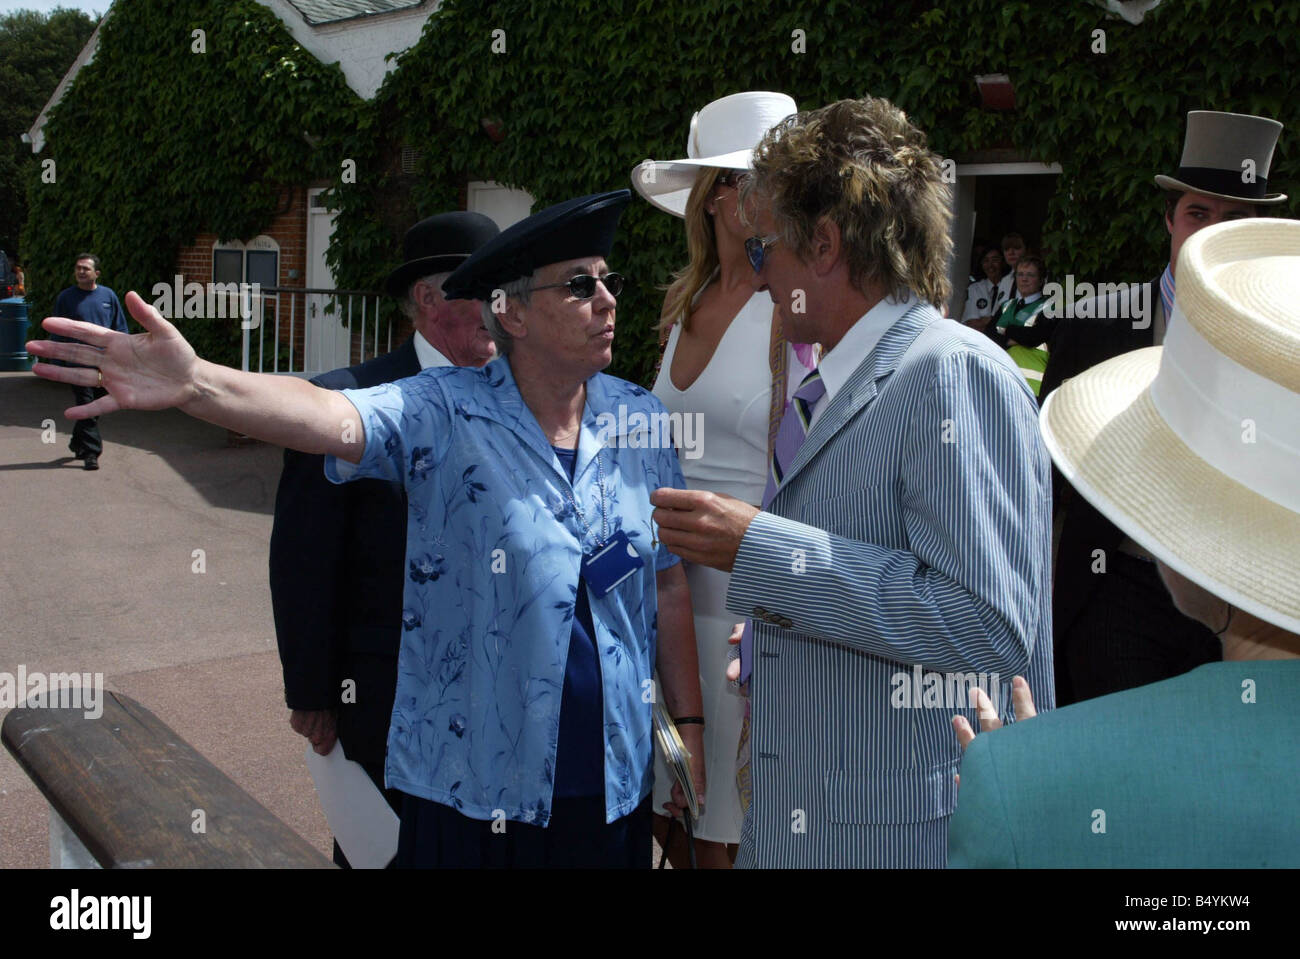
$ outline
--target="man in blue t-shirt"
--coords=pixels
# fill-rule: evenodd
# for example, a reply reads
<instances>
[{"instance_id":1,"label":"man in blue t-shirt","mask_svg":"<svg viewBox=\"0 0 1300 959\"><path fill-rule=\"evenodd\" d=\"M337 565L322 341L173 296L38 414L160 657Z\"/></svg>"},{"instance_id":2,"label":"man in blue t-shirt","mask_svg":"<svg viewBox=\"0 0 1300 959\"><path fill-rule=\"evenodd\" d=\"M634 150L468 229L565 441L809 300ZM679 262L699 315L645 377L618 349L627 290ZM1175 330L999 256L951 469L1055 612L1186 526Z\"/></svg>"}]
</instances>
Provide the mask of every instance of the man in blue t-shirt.
<instances>
[{"instance_id":1,"label":"man in blue t-shirt","mask_svg":"<svg viewBox=\"0 0 1300 959\"><path fill-rule=\"evenodd\" d=\"M91 323L124 333L128 332L125 314L118 298L113 290L96 284L100 273L100 261L93 253L82 253L76 257L74 274L76 285L63 290L56 299L52 315ZM98 470L98 456L102 453L102 442L95 417L76 421L70 445L73 456L83 461L85 470ZM76 405L87 404L104 395L105 391L101 386L72 386ZM68 338L55 335L50 339L67 342Z\"/></svg>"}]
</instances>

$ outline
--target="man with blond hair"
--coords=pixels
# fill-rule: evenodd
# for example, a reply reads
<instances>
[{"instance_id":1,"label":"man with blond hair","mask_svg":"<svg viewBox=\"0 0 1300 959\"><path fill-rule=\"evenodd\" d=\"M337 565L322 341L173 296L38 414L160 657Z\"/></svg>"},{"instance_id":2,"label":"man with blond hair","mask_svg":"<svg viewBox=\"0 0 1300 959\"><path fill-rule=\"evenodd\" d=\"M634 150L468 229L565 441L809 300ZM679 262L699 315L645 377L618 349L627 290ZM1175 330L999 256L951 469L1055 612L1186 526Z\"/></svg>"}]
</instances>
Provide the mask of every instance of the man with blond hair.
<instances>
[{"instance_id":1,"label":"man with blond hair","mask_svg":"<svg viewBox=\"0 0 1300 959\"><path fill-rule=\"evenodd\" d=\"M971 714L962 691L984 673L1005 719L1011 719L1010 679L1024 674L1040 707L1053 705L1050 605L1050 479L1048 458L1037 432L1035 398L1014 364L983 335L943 318L936 307L947 299L950 205L938 158L902 112L881 98L843 101L783 120L759 144L744 195L757 233L747 243L757 289L768 289L792 341L823 345L822 364L801 385L776 437L764 509L706 491L660 490L653 495L661 538L678 556L732 572L727 608L752 620L752 641L740 658L753 702L748 774L753 785L737 865L764 867L943 867L960 752L948 725L954 709Z\"/></svg>"}]
</instances>

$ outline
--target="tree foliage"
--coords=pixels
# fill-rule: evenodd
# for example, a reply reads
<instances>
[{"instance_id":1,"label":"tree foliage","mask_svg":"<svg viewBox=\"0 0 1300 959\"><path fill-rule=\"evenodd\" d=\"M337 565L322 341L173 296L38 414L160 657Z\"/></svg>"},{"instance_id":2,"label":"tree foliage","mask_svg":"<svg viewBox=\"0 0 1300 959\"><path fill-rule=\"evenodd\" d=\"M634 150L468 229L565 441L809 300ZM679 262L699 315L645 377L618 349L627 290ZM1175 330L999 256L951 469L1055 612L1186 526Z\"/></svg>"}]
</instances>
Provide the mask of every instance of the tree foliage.
<instances>
[{"instance_id":1,"label":"tree foliage","mask_svg":"<svg viewBox=\"0 0 1300 959\"><path fill-rule=\"evenodd\" d=\"M1201 108L1269 115L1286 124L1270 181L1295 195L1300 179L1300 150L1293 148L1300 91L1300 6L1291 0L1167 0L1132 26L1087 0L1051 4L1024 0L965 0L961 3L740 0L444 0L370 104L347 91L337 67L323 67L296 45L268 9L250 0L136 0L117 4L102 33L100 51L51 119L46 156L58 160L58 186L31 177L28 234L36 290L54 295L71 256L86 246L104 255L110 286L145 286L169 277L177 248L203 229L245 239L269 221L277 185L332 178L339 223L328 255L340 288L376 289L399 260L402 231L420 217L462 206L467 180L493 180L529 191L540 205L629 184L629 172L641 159L680 157L691 113L713 99L747 88L787 91L804 109L867 93L892 99L929 133L932 149L959 162L973 152L1001 146L1062 168L1042 233L1052 270L1117 282L1154 276L1169 251L1153 174L1177 168L1186 111ZM653 365L662 288L686 257L682 224L636 199L625 215L610 262L634 281L620 299L615 373L644 383ZM981 109L974 77L1006 72L1015 84L1018 109L1009 113ZM403 174L396 157L405 145L422 155L414 175ZM191 54L191 30L206 29L208 54ZM506 135L499 144L485 134L484 121L496 121ZM347 159L355 162L355 183L341 178ZM314 150L304 133L322 138Z\"/></svg>"},{"instance_id":2,"label":"tree foliage","mask_svg":"<svg viewBox=\"0 0 1300 959\"><path fill-rule=\"evenodd\" d=\"M60 8L47 15L27 9L0 16L0 119L0 249L16 253L21 228L26 216L24 177L35 162L29 146L21 141L21 136L29 130L61 79L94 30L95 21L81 11Z\"/></svg>"}]
</instances>

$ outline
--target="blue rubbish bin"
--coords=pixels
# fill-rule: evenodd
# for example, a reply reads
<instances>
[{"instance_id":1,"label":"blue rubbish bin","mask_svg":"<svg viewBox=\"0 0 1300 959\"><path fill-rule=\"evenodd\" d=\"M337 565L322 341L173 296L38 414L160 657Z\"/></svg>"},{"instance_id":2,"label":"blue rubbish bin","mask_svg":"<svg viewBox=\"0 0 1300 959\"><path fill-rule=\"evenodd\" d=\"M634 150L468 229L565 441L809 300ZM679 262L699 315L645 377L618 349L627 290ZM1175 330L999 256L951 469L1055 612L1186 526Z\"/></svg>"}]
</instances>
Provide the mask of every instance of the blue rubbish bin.
<instances>
[{"instance_id":1,"label":"blue rubbish bin","mask_svg":"<svg viewBox=\"0 0 1300 959\"><path fill-rule=\"evenodd\" d=\"M28 308L25 299L19 296L0 300L0 371L30 371L32 359L25 350L25 344L28 339Z\"/></svg>"}]
</instances>

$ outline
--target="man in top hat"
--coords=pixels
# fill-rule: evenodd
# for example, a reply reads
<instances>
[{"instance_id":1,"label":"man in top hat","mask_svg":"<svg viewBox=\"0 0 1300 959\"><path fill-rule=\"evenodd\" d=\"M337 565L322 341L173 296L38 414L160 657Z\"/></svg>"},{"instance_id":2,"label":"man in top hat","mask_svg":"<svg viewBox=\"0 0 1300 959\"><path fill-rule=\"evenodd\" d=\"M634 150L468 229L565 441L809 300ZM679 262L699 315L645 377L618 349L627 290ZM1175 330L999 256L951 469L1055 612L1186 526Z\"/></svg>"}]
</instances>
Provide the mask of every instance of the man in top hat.
<instances>
[{"instance_id":1,"label":"man in top hat","mask_svg":"<svg viewBox=\"0 0 1300 959\"><path fill-rule=\"evenodd\" d=\"M406 538L406 501L400 482L369 479L339 487L325 479L323 457L286 449L270 546L270 583L290 724L325 756L338 740L347 758L358 762L378 788L383 789L384 756L396 685L401 629L403 568ZM403 241L404 262L387 278L386 293L397 299L415 329L411 337L392 353L311 379L314 384L333 390L366 388L416 375L423 369L451 366L482 367L496 352L474 301L446 301L441 286L451 272L499 231L493 221L479 213L456 211L426 218L409 229ZM395 810L400 810L400 792L388 789L384 794ZM346 868L347 859L336 841L333 860Z\"/></svg>"},{"instance_id":2,"label":"man in top hat","mask_svg":"<svg viewBox=\"0 0 1300 959\"><path fill-rule=\"evenodd\" d=\"M1178 612L1160 581L1149 553L1063 484L1058 484L1057 507L1065 512L1058 550L1053 603L1058 696L1064 704L1168 678L1220 657L1219 644L1208 629ZM1181 247L1197 231L1212 224L1251 217L1274 210L1287 196L1268 190L1271 159L1282 125L1268 118L1209 111L1191 111L1181 161L1175 176L1155 176L1155 183L1165 190L1165 226L1171 238L1169 260L1161 276L1132 291L1080 302L1059 325L1051 343L1040 394L1045 400L1064 380L1116 355L1163 343L1173 310L1176 268Z\"/></svg>"},{"instance_id":3,"label":"man in top hat","mask_svg":"<svg viewBox=\"0 0 1300 959\"><path fill-rule=\"evenodd\" d=\"M398 865L648 867L650 858L651 710L657 700L675 717L700 715L698 669L686 575L658 537L648 493L661 486L684 486L672 445L646 427L667 417L662 405L643 389L600 373L612 360L616 300L623 279L606 265L617 222L631 195L624 190L566 201L516 224L479 249L443 285L449 299L484 299L484 316L501 356L481 369L444 367L371 389L331 391L303 381L238 371L199 360L175 328L133 292L126 305L148 332L134 338L59 318L47 318L49 331L86 338L89 344L33 343L37 357L93 361L97 369L62 369L38 361L33 372L63 382L93 383L101 374L109 396L69 411L75 419L130 408L178 407L192 416L309 453L326 453L325 472L336 483L366 477L401 482L409 501L401 648L385 772L385 783L403 794ZM689 723L681 731L687 750L703 757L701 731ZM696 793L703 796L703 775L696 769Z\"/></svg>"},{"instance_id":4,"label":"man in top hat","mask_svg":"<svg viewBox=\"0 0 1300 959\"><path fill-rule=\"evenodd\" d=\"M1039 424L1053 459L1078 492L1154 555L1159 577L1178 608L1221 638L1223 659L1167 680L1090 700L975 737L963 718L954 722L966 749L949 845L951 866L1041 868L1295 868L1300 866L1300 802L1294 784L1300 737L1294 714L1300 699L1300 475L1300 322L1295 306L1295 277L1300 270L1300 222L1253 219L1206 229L1188 240L1178 260L1179 293L1163 347L1130 352L1079 374L1046 399ZM1249 439L1241 432L1244 419L1255 424Z\"/></svg>"}]
</instances>

